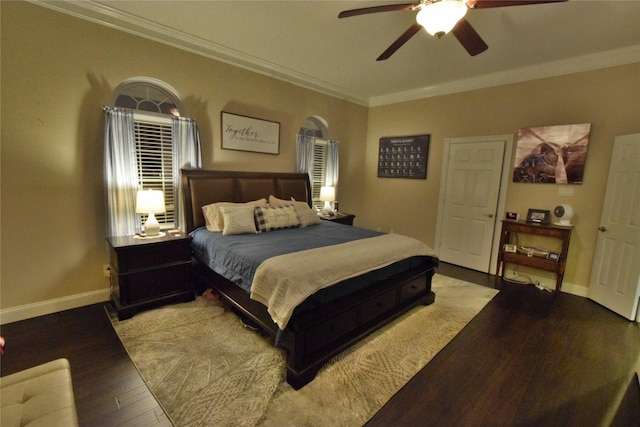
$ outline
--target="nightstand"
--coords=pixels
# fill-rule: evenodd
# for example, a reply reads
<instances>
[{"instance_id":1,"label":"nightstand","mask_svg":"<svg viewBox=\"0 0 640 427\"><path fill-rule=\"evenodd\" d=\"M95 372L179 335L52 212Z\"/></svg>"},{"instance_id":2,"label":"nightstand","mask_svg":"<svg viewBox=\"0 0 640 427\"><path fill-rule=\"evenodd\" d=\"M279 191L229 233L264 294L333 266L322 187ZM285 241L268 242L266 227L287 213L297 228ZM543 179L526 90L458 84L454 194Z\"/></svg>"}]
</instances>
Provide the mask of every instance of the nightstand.
<instances>
[{"instance_id":1,"label":"nightstand","mask_svg":"<svg viewBox=\"0 0 640 427\"><path fill-rule=\"evenodd\" d=\"M153 238L143 238L139 236L122 236L106 238L109 246L111 267L111 298L120 320L131 318L136 312L166 304L194 300L194 293L189 287L188 275L191 262L191 237L182 233L172 235L168 234L164 236Z\"/></svg>"},{"instance_id":2,"label":"nightstand","mask_svg":"<svg viewBox=\"0 0 640 427\"><path fill-rule=\"evenodd\" d=\"M356 215L343 213L339 213L334 216L328 216L320 215L321 219L338 223L352 226Z\"/></svg>"}]
</instances>

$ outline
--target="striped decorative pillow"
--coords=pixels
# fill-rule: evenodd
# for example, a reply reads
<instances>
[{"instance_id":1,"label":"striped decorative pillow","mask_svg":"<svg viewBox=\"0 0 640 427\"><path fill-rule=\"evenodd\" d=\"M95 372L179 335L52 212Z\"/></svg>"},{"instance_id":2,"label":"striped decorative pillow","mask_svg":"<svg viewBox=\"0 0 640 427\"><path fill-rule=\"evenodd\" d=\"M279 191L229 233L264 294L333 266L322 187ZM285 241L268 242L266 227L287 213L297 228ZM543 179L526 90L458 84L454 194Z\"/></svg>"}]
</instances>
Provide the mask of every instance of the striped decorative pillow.
<instances>
[{"instance_id":1,"label":"striped decorative pillow","mask_svg":"<svg viewBox=\"0 0 640 427\"><path fill-rule=\"evenodd\" d=\"M255 216L257 227L259 232L266 232L275 230L299 227L300 223L295 208L292 206L284 206L280 207L255 207Z\"/></svg>"}]
</instances>

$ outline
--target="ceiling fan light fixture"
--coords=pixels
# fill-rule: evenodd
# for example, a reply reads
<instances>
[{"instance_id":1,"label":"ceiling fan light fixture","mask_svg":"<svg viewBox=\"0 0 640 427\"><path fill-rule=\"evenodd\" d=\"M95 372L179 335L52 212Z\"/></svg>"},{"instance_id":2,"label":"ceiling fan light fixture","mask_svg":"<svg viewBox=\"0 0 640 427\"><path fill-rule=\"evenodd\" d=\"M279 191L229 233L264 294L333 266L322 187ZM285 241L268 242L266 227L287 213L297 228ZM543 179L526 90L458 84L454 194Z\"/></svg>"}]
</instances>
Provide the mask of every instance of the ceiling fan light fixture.
<instances>
[{"instance_id":1,"label":"ceiling fan light fixture","mask_svg":"<svg viewBox=\"0 0 640 427\"><path fill-rule=\"evenodd\" d=\"M441 0L422 7L416 17L417 22L430 34L437 37L441 37L451 31L460 19L464 17L468 9L464 0Z\"/></svg>"}]
</instances>

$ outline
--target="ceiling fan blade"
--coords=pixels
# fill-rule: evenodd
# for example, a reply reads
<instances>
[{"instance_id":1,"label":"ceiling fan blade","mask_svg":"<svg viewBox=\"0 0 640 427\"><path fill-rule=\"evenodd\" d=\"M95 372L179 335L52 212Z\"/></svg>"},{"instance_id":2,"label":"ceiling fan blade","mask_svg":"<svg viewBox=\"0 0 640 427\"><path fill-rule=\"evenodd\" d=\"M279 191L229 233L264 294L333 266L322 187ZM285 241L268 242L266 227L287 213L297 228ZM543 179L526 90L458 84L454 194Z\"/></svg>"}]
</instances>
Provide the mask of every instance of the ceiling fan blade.
<instances>
[{"instance_id":1,"label":"ceiling fan blade","mask_svg":"<svg viewBox=\"0 0 640 427\"><path fill-rule=\"evenodd\" d=\"M468 0L466 4L470 8L478 9L491 8L504 7L515 6L530 5L539 4L554 3L565 2L569 0Z\"/></svg>"},{"instance_id":2,"label":"ceiling fan blade","mask_svg":"<svg viewBox=\"0 0 640 427\"><path fill-rule=\"evenodd\" d=\"M487 50L488 46L467 20L463 17L451 31L456 38L471 56L475 56Z\"/></svg>"},{"instance_id":3,"label":"ceiling fan blade","mask_svg":"<svg viewBox=\"0 0 640 427\"><path fill-rule=\"evenodd\" d=\"M413 2L415 3L398 4L378 6L363 8L356 9L343 11L339 13L338 18L343 18L367 14L383 12L412 10L421 4L418 2Z\"/></svg>"},{"instance_id":4,"label":"ceiling fan blade","mask_svg":"<svg viewBox=\"0 0 640 427\"><path fill-rule=\"evenodd\" d=\"M402 46L412 37L423 28L420 24L415 23L410 27L393 43L377 58L377 61L382 61L387 59L390 57Z\"/></svg>"}]
</instances>

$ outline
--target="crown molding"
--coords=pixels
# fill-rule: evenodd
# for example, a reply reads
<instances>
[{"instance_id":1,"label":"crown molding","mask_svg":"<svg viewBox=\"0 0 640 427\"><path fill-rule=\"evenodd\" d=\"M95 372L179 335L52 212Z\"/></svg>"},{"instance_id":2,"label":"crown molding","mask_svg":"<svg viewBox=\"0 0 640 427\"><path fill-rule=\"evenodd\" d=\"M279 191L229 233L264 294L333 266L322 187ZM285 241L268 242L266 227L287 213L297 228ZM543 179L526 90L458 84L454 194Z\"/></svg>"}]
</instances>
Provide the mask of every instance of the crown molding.
<instances>
[{"instance_id":1,"label":"crown molding","mask_svg":"<svg viewBox=\"0 0 640 427\"><path fill-rule=\"evenodd\" d=\"M105 5L89 1L69 1L27 0L32 3L53 10L151 40L241 68L264 75L318 92L368 107L368 98L329 83L261 59L224 46L174 29L168 28L145 19L122 12Z\"/></svg>"},{"instance_id":2,"label":"crown molding","mask_svg":"<svg viewBox=\"0 0 640 427\"><path fill-rule=\"evenodd\" d=\"M403 102L461 92L522 82L588 71L640 62L640 44L628 47L556 61L474 77L423 88L373 97L369 101L369 107L379 106Z\"/></svg>"},{"instance_id":3,"label":"crown molding","mask_svg":"<svg viewBox=\"0 0 640 427\"><path fill-rule=\"evenodd\" d=\"M72 1L27 0L33 3L63 13L177 48L318 92L361 105L369 107L381 106L437 96L551 77L640 62L640 45L566 59L464 79L412 90L371 97L367 97L310 76L243 53L213 42L162 26L145 19L121 12L108 6L90 1Z\"/></svg>"}]
</instances>

